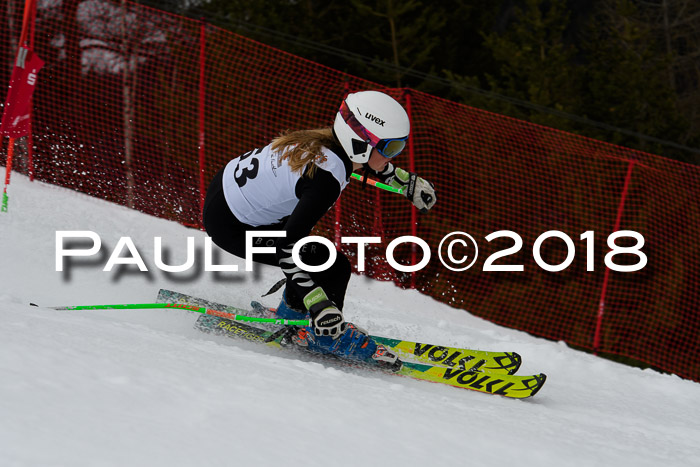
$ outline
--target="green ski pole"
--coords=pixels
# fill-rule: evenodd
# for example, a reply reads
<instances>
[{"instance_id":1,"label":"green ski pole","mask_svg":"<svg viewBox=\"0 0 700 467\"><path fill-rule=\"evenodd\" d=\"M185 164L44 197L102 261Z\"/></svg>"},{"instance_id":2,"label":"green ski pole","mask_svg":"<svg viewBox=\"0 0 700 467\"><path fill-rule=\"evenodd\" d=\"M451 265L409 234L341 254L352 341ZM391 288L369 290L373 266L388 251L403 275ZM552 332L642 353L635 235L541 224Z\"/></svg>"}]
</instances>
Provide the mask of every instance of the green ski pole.
<instances>
[{"instance_id":1,"label":"green ski pole","mask_svg":"<svg viewBox=\"0 0 700 467\"><path fill-rule=\"evenodd\" d=\"M367 183L378 188L391 192L399 194L403 194L403 190L394 187L377 181L372 179L367 178ZM352 172L351 176L359 181L363 181L363 176Z\"/></svg>"},{"instance_id":2,"label":"green ski pole","mask_svg":"<svg viewBox=\"0 0 700 467\"><path fill-rule=\"evenodd\" d=\"M145 304L123 304L101 305L68 306L58 307L49 307L55 310L95 310L118 309L140 310L145 309L167 309L169 308L180 309L220 317L236 321L266 323L273 323L279 325L306 326L310 324L310 320L292 320L276 318L267 318L253 317L190 305L166 303L149 303Z\"/></svg>"}]
</instances>

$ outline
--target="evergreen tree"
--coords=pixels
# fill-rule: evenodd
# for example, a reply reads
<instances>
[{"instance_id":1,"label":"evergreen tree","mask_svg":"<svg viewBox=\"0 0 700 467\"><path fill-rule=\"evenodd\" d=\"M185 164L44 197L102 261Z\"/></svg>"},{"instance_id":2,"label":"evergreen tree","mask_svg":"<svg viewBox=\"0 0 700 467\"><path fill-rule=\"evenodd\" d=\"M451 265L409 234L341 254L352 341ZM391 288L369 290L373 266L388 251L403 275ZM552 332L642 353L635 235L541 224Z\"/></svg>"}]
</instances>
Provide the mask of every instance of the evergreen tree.
<instances>
[{"instance_id":1,"label":"evergreen tree","mask_svg":"<svg viewBox=\"0 0 700 467\"><path fill-rule=\"evenodd\" d=\"M700 50L700 3L695 0L661 0L653 2L639 2L636 20L649 29L649 33L657 51L653 58L661 62L670 88L674 91L676 109L688 122L687 128L678 138L679 142L697 146L700 141L700 113L697 109L700 105L700 63L698 59L698 50Z\"/></svg>"},{"instance_id":2,"label":"evergreen tree","mask_svg":"<svg viewBox=\"0 0 700 467\"><path fill-rule=\"evenodd\" d=\"M585 68L585 93L587 98L577 112L592 119L639 133L668 140L678 141L688 125L676 110L676 96L667 75L669 57L657 53L649 26L635 19L639 13L634 1L626 0L604 0L599 3L587 35L584 48L587 64ZM614 136L591 134L596 137L654 152L662 153L667 151L657 145L653 145L618 134Z\"/></svg>"},{"instance_id":3,"label":"evergreen tree","mask_svg":"<svg viewBox=\"0 0 700 467\"><path fill-rule=\"evenodd\" d=\"M407 86L484 109L613 142L690 160L687 151L675 150L675 154L647 141L644 134L689 145L700 141L700 112L696 111L700 96L696 51L700 44L700 27L693 26L700 10L693 0L638 2L631 0L497 0L487 3L462 0L425 1L373 0L329 1L309 0L203 0L199 3L186 3L185 13L339 70L389 86ZM612 127L624 128L640 137L627 136Z\"/></svg>"},{"instance_id":4,"label":"evergreen tree","mask_svg":"<svg viewBox=\"0 0 700 467\"><path fill-rule=\"evenodd\" d=\"M446 22L445 11L439 8L427 8L425 4L418 0L401 1L395 0L381 0L377 1L361 0L351 0L359 15L370 20L365 23L370 27L363 28L364 41L376 60L391 63L394 67L381 76L383 82L393 82L394 87L402 87L406 82L406 70L430 70L433 59L432 55L440 43L440 33Z\"/></svg>"},{"instance_id":5,"label":"evergreen tree","mask_svg":"<svg viewBox=\"0 0 700 467\"><path fill-rule=\"evenodd\" d=\"M495 31L485 34L484 46L491 51L494 59L500 66L496 73L486 75L486 80L491 91L541 106L553 108L565 112L574 112L581 104L581 82L575 62L577 51L573 44L567 42L565 38L570 15L566 0L525 0L523 8L514 8L509 26L502 32ZM529 119L538 123L565 129L571 129L571 123L562 117L530 110L510 104L500 103L495 109L492 103L490 109L521 118Z\"/></svg>"}]
</instances>

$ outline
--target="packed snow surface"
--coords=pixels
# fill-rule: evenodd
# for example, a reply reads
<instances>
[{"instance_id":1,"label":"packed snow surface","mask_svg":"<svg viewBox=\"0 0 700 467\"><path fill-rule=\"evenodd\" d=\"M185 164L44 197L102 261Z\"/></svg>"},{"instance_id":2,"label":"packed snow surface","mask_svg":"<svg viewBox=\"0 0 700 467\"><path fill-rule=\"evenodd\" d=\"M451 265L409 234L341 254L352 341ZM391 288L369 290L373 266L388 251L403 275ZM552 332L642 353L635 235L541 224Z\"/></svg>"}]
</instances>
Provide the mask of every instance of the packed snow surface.
<instances>
[{"instance_id":1,"label":"packed snow surface","mask_svg":"<svg viewBox=\"0 0 700 467\"><path fill-rule=\"evenodd\" d=\"M33 182L15 173L10 188L9 213L0 213L0 466L415 466L466 465L599 466L700 466L700 385L671 375L624 366L552 342L492 324L415 292L357 276L351 278L346 305L346 317L377 334L427 342L521 353L524 361L520 374L545 372L549 379L539 394L529 400L515 400L388 375L349 370L246 342L199 333L192 326L198 315L181 310L57 311L48 306L153 302L160 287L243 307L283 276L274 268L257 266L255 272L246 272L244 262L216 250L214 264L239 265L240 272L203 272L204 233L62 188ZM100 237L102 248L96 256L66 260L63 272L56 272L56 231L92 231ZM130 237L149 272L118 264L109 272L102 271L122 237ZM163 262L172 265L185 264L187 238L192 236L198 256L195 266L183 273L164 273L155 266L154 237L162 237ZM262 300L275 306L280 293ZM134 257L125 246L120 257Z\"/></svg>"}]
</instances>

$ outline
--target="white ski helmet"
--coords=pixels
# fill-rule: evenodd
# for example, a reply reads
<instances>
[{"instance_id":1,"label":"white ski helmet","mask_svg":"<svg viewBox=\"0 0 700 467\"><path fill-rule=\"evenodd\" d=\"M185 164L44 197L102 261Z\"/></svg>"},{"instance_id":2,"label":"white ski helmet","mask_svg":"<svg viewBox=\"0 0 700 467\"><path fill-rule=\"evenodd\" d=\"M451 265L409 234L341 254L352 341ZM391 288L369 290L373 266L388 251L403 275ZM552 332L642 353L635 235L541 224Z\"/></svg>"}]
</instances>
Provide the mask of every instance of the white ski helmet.
<instances>
[{"instance_id":1,"label":"white ski helmet","mask_svg":"<svg viewBox=\"0 0 700 467\"><path fill-rule=\"evenodd\" d=\"M340 143L352 162L365 163L369 160L373 148L377 149L384 157L391 158L396 156L404 149L410 130L410 123L407 113L401 105L391 97L381 92L375 91L363 91L349 94L343 102L336 116L333 128Z\"/></svg>"}]
</instances>

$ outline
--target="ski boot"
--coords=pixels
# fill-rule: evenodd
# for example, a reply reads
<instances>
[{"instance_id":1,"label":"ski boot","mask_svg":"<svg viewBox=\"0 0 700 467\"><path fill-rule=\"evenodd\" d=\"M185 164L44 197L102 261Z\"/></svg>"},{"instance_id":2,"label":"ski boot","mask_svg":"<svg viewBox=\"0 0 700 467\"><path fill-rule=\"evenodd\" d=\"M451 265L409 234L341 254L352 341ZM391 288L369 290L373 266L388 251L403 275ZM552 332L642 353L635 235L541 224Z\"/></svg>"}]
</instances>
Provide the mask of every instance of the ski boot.
<instances>
[{"instance_id":1,"label":"ski boot","mask_svg":"<svg viewBox=\"0 0 700 467\"><path fill-rule=\"evenodd\" d=\"M286 290L284 290L281 302L276 309L268 307L257 301L251 301L251 311L253 316L264 318L296 320L302 320L309 319L309 315L291 307L287 304L286 297ZM280 328L278 324L270 323L256 323L257 326L272 332L280 331Z\"/></svg>"},{"instance_id":2,"label":"ski boot","mask_svg":"<svg viewBox=\"0 0 700 467\"><path fill-rule=\"evenodd\" d=\"M395 354L384 346L375 342L365 330L351 323L346 323L342 334L336 338L328 336L317 336L311 326L302 327L298 326L291 327L283 340L316 353L336 355L341 358L360 362L391 371L399 371L402 363ZM288 305L285 291L276 312L276 317L294 320L309 319L309 314L293 308Z\"/></svg>"},{"instance_id":3,"label":"ski boot","mask_svg":"<svg viewBox=\"0 0 700 467\"><path fill-rule=\"evenodd\" d=\"M366 332L352 323L346 323L343 333L335 339L329 336L317 336L313 331L313 327L290 327L283 338L282 343L291 344L315 353L335 356L344 360L353 361L363 364L394 372L399 371L403 364L398 356L384 346L375 342Z\"/></svg>"},{"instance_id":4,"label":"ski boot","mask_svg":"<svg viewBox=\"0 0 700 467\"><path fill-rule=\"evenodd\" d=\"M368 332L352 323L346 323L342 334L335 339L329 336L317 336L311 327L306 329L306 340L309 350L325 354L332 354L349 360L353 360L389 371L397 371L401 369L402 363L395 354L384 346L375 342L371 337Z\"/></svg>"},{"instance_id":5,"label":"ski boot","mask_svg":"<svg viewBox=\"0 0 700 467\"><path fill-rule=\"evenodd\" d=\"M293 320L300 320L309 319L309 314L307 313L291 307L288 305L286 297L286 288L283 293L281 301L277 308L275 312L275 317L278 318Z\"/></svg>"}]
</instances>

